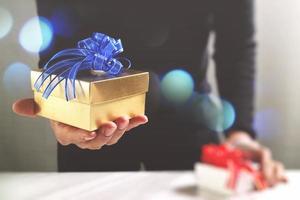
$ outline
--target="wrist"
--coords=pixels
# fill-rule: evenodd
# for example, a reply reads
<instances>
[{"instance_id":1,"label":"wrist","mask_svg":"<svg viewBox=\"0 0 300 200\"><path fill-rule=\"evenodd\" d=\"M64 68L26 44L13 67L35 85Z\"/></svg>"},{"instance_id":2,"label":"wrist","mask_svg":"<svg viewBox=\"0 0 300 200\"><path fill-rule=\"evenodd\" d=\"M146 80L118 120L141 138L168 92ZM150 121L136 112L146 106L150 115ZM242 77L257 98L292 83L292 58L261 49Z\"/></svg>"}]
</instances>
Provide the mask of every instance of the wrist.
<instances>
[{"instance_id":1,"label":"wrist","mask_svg":"<svg viewBox=\"0 0 300 200\"><path fill-rule=\"evenodd\" d=\"M243 146L245 145L254 147L258 148L260 146L258 142L251 137L247 132L243 131L231 131L226 140L226 143L228 143L234 146Z\"/></svg>"}]
</instances>

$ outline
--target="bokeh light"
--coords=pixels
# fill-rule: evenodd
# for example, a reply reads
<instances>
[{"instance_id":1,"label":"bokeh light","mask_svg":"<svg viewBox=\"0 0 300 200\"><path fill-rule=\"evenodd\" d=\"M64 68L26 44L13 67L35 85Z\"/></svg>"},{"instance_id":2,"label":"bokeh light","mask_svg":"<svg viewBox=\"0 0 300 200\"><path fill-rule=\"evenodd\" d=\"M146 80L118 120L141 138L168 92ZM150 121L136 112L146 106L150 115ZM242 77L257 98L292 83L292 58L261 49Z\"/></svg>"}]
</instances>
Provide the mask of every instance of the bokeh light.
<instances>
[{"instance_id":1,"label":"bokeh light","mask_svg":"<svg viewBox=\"0 0 300 200\"><path fill-rule=\"evenodd\" d=\"M216 131L220 129L219 127L220 127L222 121L220 113L220 109L218 106L212 99L209 95L203 94L197 94L193 96L192 105L192 109L191 109L194 114L194 119L195 117L196 122L211 130L212 130Z\"/></svg>"},{"instance_id":2,"label":"bokeh light","mask_svg":"<svg viewBox=\"0 0 300 200\"><path fill-rule=\"evenodd\" d=\"M2 7L0 7L0 39L4 37L8 34L11 29L13 25L13 19L9 11L6 9Z\"/></svg>"},{"instance_id":3,"label":"bokeh light","mask_svg":"<svg viewBox=\"0 0 300 200\"><path fill-rule=\"evenodd\" d=\"M222 131L223 131L231 127L235 121L236 115L235 110L232 104L229 102L225 100L221 100L222 104Z\"/></svg>"},{"instance_id":4,"label":"bokeh light","mask_svg":"<svg viewBox=\"0 0 300 200\"><path fill-rule=\"evenodd\" d=\"M192 77L189 73L185 71L180 69L176 69L169 72L162 78L161 85L161 91L163 96L169 101L177 104L178 103L183 103L187 101L189 99L193 92L194 88L194 82Z\"/></svg>"},{"instance_id":5,"label":"bokeh light","mask_svg":"<svg viewBox=\"0 0 300 200\"><path fill-rule=\"evenodd\" d=\"M30 68L26 65L20 62L16 62L11 64L6 68L4 73L3 74L3 83L6 93L15 97L22 97L27 96L31 93L30 84Z\"/></svg>"},{"instance_id":6,"label":"bokeh light","mask_svg":"<svg viewBox=\"0 0 300 200\"><path fill-rule=\"evenodd\" d=\"M267 109L259 110L259 111L255 113L254 122L254 127L255 129L258 133L261 139L269 138L274 136L275 135L273 134L278 132L278 130L282 130L284 129L282 116L278 110L270 108L265 108Z\"/></svg>"},{"instance_id":7,"label":"bokeh light","mask_svg":"<svg viewBox=\"0 0 300 200\"><path fill-rule=\"evenodd\" d=\"M19 41L23 48L28 51L36 53L37 52L43 51L47 49L51 43L53 38L53 31L51 23L45 18L43 17L34 17L25 23L21 30L20 34L19 35Z\"/></svg>"},{"instance_id":8,"label":"bokeh light","mask_svg":"<svg viewBox=\"0 0 300 200\"><path fill-rule=\"evenodd\" d=\"M193 95L193 97L191 105L191 110L197 123L198 123L211 130L219 132L225 131L233 125L236 116L234 108L231 103L225 100L221 100L216 97L206 94L195 94L197 95Z\"/></svg>"}]
</instances>

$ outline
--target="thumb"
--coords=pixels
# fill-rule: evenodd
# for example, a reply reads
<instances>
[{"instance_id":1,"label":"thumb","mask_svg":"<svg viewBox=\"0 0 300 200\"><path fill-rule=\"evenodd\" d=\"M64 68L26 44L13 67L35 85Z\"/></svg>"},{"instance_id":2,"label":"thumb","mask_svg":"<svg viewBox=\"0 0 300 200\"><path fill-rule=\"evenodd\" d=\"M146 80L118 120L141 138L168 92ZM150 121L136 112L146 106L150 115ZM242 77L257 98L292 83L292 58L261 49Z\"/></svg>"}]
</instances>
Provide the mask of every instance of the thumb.
<instances>
[{"instance_id":1,"label":"thumb","mask_svg":"<svg viewBox=\"0 0 300 200\"><path fill-rule=\"evenodd\" d=\"M27 98L29 99L21 99L16 101L12 106L12 110L17 114L23 116L31 117L35 117L38 111L37 106L37 105L32 98Z\"/></svg>"}]
</instances>

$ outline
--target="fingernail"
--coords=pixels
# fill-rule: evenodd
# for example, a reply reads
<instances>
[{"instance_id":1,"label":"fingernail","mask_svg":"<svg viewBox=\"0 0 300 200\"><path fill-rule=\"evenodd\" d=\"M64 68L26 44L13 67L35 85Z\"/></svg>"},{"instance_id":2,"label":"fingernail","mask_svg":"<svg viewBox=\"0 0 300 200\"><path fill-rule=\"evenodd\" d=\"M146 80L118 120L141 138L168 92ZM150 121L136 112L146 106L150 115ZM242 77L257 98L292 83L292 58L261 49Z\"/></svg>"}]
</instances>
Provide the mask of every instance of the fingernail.
<instances>
[{"instance_id":1,"label":"fingernail","mask_svg":"<svg viewBox=\"0 0 300 200\"><path fill-rule=\"evenodd\" d=\"M147 124L149 122L147 121L143 121L145 122L141 123L141 125Z\"/></svg>"},{"instance_id":2,"label":"fingernail","mask_svg":"<svg viewBox=\"0 0 300 200\"><path fill-rule=\"evenodd\" d=\"M148 117L146 115L145 117L145 123L149 122L148 121Z\"/></svg>"}]
</instances>

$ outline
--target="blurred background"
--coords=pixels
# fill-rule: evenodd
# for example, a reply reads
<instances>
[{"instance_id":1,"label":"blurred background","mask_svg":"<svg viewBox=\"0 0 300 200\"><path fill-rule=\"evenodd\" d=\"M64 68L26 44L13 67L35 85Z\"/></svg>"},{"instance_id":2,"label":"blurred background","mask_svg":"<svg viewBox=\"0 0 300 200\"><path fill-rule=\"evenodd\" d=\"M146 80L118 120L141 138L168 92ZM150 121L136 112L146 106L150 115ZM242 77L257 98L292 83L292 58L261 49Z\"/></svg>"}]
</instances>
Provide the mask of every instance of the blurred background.
<instances>
[{"instance_id":1,"label":"blurred background","mask_svg":"<svg viewBox=\"0 0 300 200\"><path fill-rule=\"evenodd\" d=\"M29 0L23 1L19 0L0 0L0 112L0 171L56 171L56 143L47 120L39 118L34 119L22 118L12 113L11 106L16 99L33 96L30 87L30 69L37 67L39 51L46 50L51 45L54 29L51 22L61 18L59 13L51 19L37 18L35 0ZM273 152L275 158L283 162L289 168L300 168L300 161L296 152L300 151L299 133L300 127L298 113L300 113L300 66L300 28L299 24L300 12L300 2L296 0L265 0L256 2L256 19L258 50L257 61L256 108L254 125L258 133L258 139L264 144L270 147ZM214 92L217 96L217 90L214 78L214 63L210 61L209 74L209 79L213 86ZM212 54L213 33L209 47Z\"/></svg>"}]
</instances>

